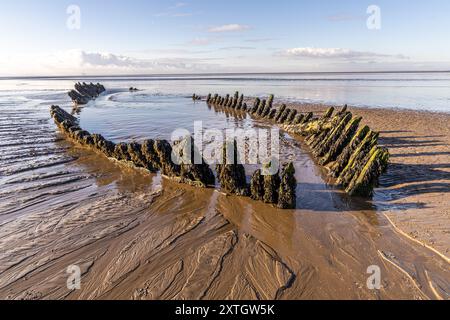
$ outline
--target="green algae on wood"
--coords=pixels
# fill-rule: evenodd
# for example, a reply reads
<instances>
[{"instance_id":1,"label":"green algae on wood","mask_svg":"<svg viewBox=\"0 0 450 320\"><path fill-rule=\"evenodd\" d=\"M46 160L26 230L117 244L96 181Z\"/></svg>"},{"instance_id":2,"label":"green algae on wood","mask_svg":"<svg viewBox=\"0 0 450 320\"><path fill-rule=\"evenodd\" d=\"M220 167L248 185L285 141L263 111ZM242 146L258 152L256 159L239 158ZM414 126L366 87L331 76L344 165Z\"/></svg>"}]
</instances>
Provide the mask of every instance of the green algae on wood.
<instances>
[{"instance_id":1,"label":"green algae on wood","mask_svg":"<svg viewBox=\"0 0 450 320\"><path fill-rule=\"evenodd\" d=\"M288 108L287 107L279 118L277 122L282 124L285 123L286 120L289 116L291 112L291 109Z\"/></svg>"},{"instance_id":2,"label":"green algae on wood","mask_svg":"<svg viewBox=\"0 0 450 320\"><path fill-rule=\"evenodd\" d=\"M292 110L288 116L285 121L285 124L291 124L297 115L298 113L298 111L294 109L295 110Z\"/></svg>"},{"instance_id":3,"label":"green algae on wood","mask_svg":"<svg viewBox=\"0 0 450 320\"><path fill-rule=\"evenodd\" d=\"M348 113L341 115L342 119L335 128L331 130L330 134L323 140L314 148L313 153L316 157L321 157L325 155L326 153L332 146L342 134L346 127L349 122L350 122L352 118L352 114Z\"/></svg>"},{"instance_id":4,"label":"green algae on wood","mask_svg":"<svg viewBox=\"0 0 450 320\"><path fill-rule=\"evenodd\" d=\"M279 172L278 170L275 174L269 175L264 175L263 179L264 183L264 192L263 201L266 203L273 204L277 204L279 196L279 192L281 181L280 177L279 176ZM271 165L272 164L267 164L265 167L266 170L270 169Z\"/></svg>"},{"instance_id":5,"label":"green algae on wood","mask_svg":"<svg viewBox=\"0 0 450 320\"><path fill-rule=\"evenodd\" d=\"M378 179L380 175L386 171L388 165L389 159L389 154L388 150L377 146L374 146L373 150L371 151L370 156L367 162L359 174L351 181L345 191L351 196L360 196L367 197L373 195L373 190L378 184Z\"/></svg>"},{"instance_id":6,"label":"green algae on wood","mask_svg":"<svg viewBox=\"0 0 450 320\"><path fill-rule=\"evenodd\" d=\"M258 109L260 105L261 101L259 98L256 98L254 102L254 104L250 111L251 114L254 114Z\"/></svg>"},{"instance_id":7,"label":"green algae on wood","mask_svg":"<svg viewBox=\"0 0 450 320\"><path fill-rule=\"evenodd\" d=\"M305 116L304 114L297 114L297 115L292 123L292 125L296 125L300 124L303 120Z\"/></svg>"},{"instance_id":8,"label":"green algae on wood","mask_svg":"<svg viewBox=\"0 0 450 320\"><path fill-rule=\"evenodd\" d=\"M342 153L344 149L350 142L354 136L362 119L360 116L356 118L352 118L352 120L348 123L346 127L342 133L328 150L326 154L319 160L319 164L324 165L336 160L338 156Z\"/></svg>"},{"instance_id":9,"label":"green algae on wood","mask_svg":"<svg viewBox=\"0 0 450 320\"><path fill-rule=\"evenodd\" d=\"M364 126L357 131L353 137L350 142L344 149L341 154L337 157L336 161L333 162L330 167L330 172L331 176L337 178L348 164L349 160L354 152L369 132L370 128L368 126Z\"/></svg>"},{"instance_id":10,"label":"green algae on wood","mask_svg":"<svg viewBox=\"0 0 450 320\"><path fill-rule=\"evenodd\" d=\"M379 134L373 131L369 131L366 136L359 145L353 153L350 158L346 166L342 171L339 176L337 183L342 186L347 187L350 182L354 176L360 172L365 163L364 160L368 155L371 151L373 147L377 145L377 142Z\"/></svg>"},{"instance_id":11,"label":"green algae on wood","mask_svg":"<svg viewBox=\"0 0 450 320\"><path fill-rule=\"evenodd\" d=\"M203 158L198 149L192 136L188 136L174 143L172 150L172 155L176 158L178 166L180 164L180 173L179 177L182 183L203 187L207 187L215 184L215 178L213 173L209 166Z\"/></svg>"},{"instance_id":12,"label":"green algae on wood","mask_svg":"<svg viewBox=\"0 0 450 320\"><path fill-rule=\"evenodd\" d=\"M224 192L241 196L248 196L249 190L246 180L245 167L241 164L239 164L239 157L237 145L237 141L234 141L229 143L225 143L222 151L223 155L222 159L222 163L217 165L216 168L218 179L221 187Z\"/></svg>"},{"instance_id":13,"label":"green algae on wood","mask_svg":"<svg viewBox=\"0 0 450 320\"><path fill-rule=\"evenodd\" d=\"M278 110L274 118L275 121L278 122L280 118L286 109L287 107L284 103Z\"/></svg>"},{"instance_id":14,"label":"green algae on wood","mask_svg":"<svg viewBox=\"0 0 450 320\"><path fill-rule=\"evenodd\" d=\"M281 174L281 179L279 191L278 196L278 202L277 206L281 209L296 209L296 192L297 182L295 176L295 170L294 166L292 162L291 162L283 166Z\"/></svg>"},{"instance_id":15,"label":"green algae on wood","mask_svg":"<svg viewBox=\"0 0 450 320\"><path fill-rule=\"evenodd\" d=\"M331 118L335 110L335 108L333 107L329 107L331 108L327 109L323 117L323 118L327 119L325 118Z\"/></svg>"},{"instance_id":16,"label":"green algae on wood","mask_svg":"<svg viewBox=\"0 0 450 320\"><path fill-rule=\"evenodd\" d=\"M258 201L262 201L264 198L264 179L260 169L257 169L253 174L251 178L250 189L250 197L254 200Z\"/></svg>"}]
</instances>

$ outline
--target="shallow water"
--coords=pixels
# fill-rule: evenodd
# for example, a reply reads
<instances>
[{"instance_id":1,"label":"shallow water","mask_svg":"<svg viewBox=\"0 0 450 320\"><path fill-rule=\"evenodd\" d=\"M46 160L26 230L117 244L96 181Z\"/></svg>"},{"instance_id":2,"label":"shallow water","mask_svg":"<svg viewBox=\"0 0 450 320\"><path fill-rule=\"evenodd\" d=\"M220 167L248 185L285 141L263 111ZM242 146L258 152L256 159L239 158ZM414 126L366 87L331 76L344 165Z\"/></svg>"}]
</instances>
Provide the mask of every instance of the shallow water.
<instances>
[{"instance_id":1,"label":"shallow water","mask_svg":"<svg viewBox=\"0 0 450 320\"><path fill-rule=\"evenodd\" d=\"M400 73L310 73L276 74L185 75L171 76L88 77L81 79L75 77L20 79L0 78L0 91L7 90L49 89L47 88L69 90L72 86L74 81L85 80L103 82L108 89L119 88L125 88L131 84L135 87L147 90L154 94L172 94L191 95L195 93L205 95L211 92L216 92L221 94L232 93L238 90L249 96L262 96L273 94L282 99L308 103L322 103L336 105L348 104L354 106L392 108L404 108L418 110L450 112L450 72L434 72Z\"/></svg>"},{"instance_id":2,"label":"shallow water","mask_svg":"<svg viewBox=\"0 0 450 320\"><path fill-rule=\"evenodd\" d=\"M376 203L350 199L337 190L327 185L325 176L298 141L284 134L281 141L283 158L295 161L298 199L297 210L283 211L245 198L227 197L211 189L205 190L188 187L121 165L66 141L49 118L49 105L58 104L78 116L82 127L92 133L99 133L114 141L127 141L154 138L170 139L171 132L177 128L192 129L193 121L202 120L205 128L246 128L267 126L241 114L232 114L208 108L204 102L193 103L183 92L163 94L154 88L135 93L128 93L128 82L118 82L97 100L80 109L73 110L64 90L46 90L27 87L25 91L2 91L0 95L0 198L0 297L12 299L66 298L71 299L83 298L168 299L176 298L293 299L323 298L327 299L448 298L450 290L448 264L432 252L398 235L382 216ZM84 285L81 291L73 292L65 289L66 267L72 264L81 265ZM367 267L378 264L383 273L382 290L370 290L366 287Z\"/></svg>"}]
</instances>

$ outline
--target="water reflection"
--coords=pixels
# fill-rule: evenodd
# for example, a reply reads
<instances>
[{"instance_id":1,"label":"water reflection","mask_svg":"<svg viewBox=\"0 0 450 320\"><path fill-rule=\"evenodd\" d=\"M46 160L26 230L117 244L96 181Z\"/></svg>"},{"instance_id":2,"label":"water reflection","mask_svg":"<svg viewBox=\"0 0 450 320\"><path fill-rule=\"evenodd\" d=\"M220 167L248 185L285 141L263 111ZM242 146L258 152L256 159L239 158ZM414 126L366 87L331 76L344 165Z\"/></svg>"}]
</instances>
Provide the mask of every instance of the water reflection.
<instances>
[{"instance_id":1,"label":"water reflection","mask_svg":"<svg viewBox=\"0 0 450 320\"><path fill-rule=\"evenodd\" d=\"M225 94L246 88L244 94L251 96L264 96L271 93L282 99L312 103L326 103L338 105L346 104L358 106L417 109L450 112L448 104L450 98L448 90L450 83L450 72L422 72L417 73L328 73L310 74L306 73L294 74L244 74L222 75L197 75L122 77L85 77L81 79L77 77L68 77L40 79L6 79L0 80L0 90L46 90L50 88L65 91L71 89L74 82L83 81L102 82L110 90L128 91L130 85L154 94L172 94L188 97L194 93L206 95L214 89L218 94ZM137 101L141 96L142 91L134 93Z\"/></svg>"},{"instance_id":2,"label":"water reflection","mask_svg":"<svg viewBox=\"0 0 450 320\"><path fill-rule=\"evenodd\" d=\"M112 103L108 94L88 108L84 108L80 116L82 127L93 133L100 133L107 137L116 137L116 141L127 141L170 137L172 130L176 129L178 125L185 128L193 128L193 121L203 121L204 129L217 128L221 130L241 128L271 128L270 124L253 119L244 112L232 111L218 107L211 108L205 103L195 103L186 98L175 96L146 96L148 100L145 104L145 93L141 93L139 97L139 106L135 105L137 97L132 97L127 104L125 94L120 94L120 103L116 102ZM294 137L281 132L281 162L294 161L296 166L297 190L297 210L292 213L304 211L338 214L344 212L364 213L368 221L373 225L378 225L376 211L382 209L371 201L360 199L351 199L341 190L333 187L325 171L315 164L299 137ZM106 158L99 164L94 161L86 161L91 167L91 172L102 172L101 184L110 184L114 182L121 191L131 191L136 190L137 186L151 188L153 176L140 178L141 172L137 173L132 170L121 165L119 171L117 165L105 164ZM247 223L251 223L251 212L261 212L253 207L257 205L250 199L240 199L239 203L243 206ZM255 169L255 166L245 166L248 178ZM264 205L268 211L274 211L268 205ZM125 172L121 174L113 173L116 171Z\"/></svg>"}]
</instances>

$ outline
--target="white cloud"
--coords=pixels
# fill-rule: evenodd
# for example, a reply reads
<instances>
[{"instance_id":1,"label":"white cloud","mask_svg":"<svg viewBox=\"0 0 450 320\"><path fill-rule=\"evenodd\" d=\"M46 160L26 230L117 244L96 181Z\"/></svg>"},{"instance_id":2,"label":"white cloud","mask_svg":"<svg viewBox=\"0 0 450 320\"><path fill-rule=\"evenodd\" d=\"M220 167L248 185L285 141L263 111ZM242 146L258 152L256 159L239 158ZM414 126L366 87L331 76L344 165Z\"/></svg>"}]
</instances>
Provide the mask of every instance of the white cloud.
<instances>
[{"instance_id":1,"label":"white cloud","mask_svg":"<svg viewBox=\"0 0 450 320\"><path fill-rule=\"evenodd\" d=\"M167 11L154 14L155 17L187 17L192 16L195 14L188 12L178 12L177 10L181 8L185 7L189 4L183 2L179 2L174 5L167 8Z\"/></svg>"},{"instance_id":2,"label":"white cloud","mask_svg":"<svg viewBox=\"0 0 450 320\"><path fill-rule=\"evenodd\" d=\"M81 65L91 68L103 69L107 72L109 67L112 71L141 72L149 73L154 72L180 72L207 69L209 66L203 63L201 63L199 59L182 59L178 58L166 59L138 59L120 55L116 55L109 53L91 53L80 51L81 61Z\"/></svg>"},{"instance_id":3,"label":"white cloud","mask_svg":"<svg viewBox=\"0 0 450 320\"><path fill-rule=\"evenodd\" d=\"M245 46L230 46L226 47L223 47L218 50L253 50L257 49L255 47Z\"/></svg>"},{"instance_id":4,"label":"white cloud","mask_svg":"<svg viewBox=\"0 0 450 320\"><path fill-rule=\"evenodd\" d=\"M46 55L20 56L8 57L8 60L0 59L0 67L5 75L54 75L103 74L107 75L120 74L139 74L162 73L171 73L202 72L217 68L217 66L206 62L202 59L184 58L139 59L128 56L97 52L89 52L81 50L69 50Z\"/></svg>"},{"instance_id":5,"label":"white cloud","mask_svg":"<svg viewBox=\"0 0 450 320\"><path fill-rule=\"evenodd\" d=\"M293 48L282 51L280 55L297 58L308 58L331 59L372 59L383 58L406 59L410 59L403 55L396 55L382 54L373 52L350 50L352 49L334 48L322 48L304 47L299 48Z\"/></svg>"},{"instance_id":6,"label":"white cloud","mask_svg":"<svg viewBox=\"0 0 450 320\"><path fill-rule=\"evenodd\" d=\"M187 43L188 45L197 46L205 46L211 44L211 40L207 38L195 38Z\"/></svg>"},{"instance_id":7,"label":"white cloud","mask_svg":"<svg viewBox=\"0 0 450 320\"><path fill-rule=\"evenodd\" d=\"M246 25L234 24L228 24L226 25L218 26L209 28L208 31L208 32L215 33L234 32L238 32L245 31L250 29L250 26Z\"/></svg>"},{"instance_id":8,"label":"white cloud","mask_svg":"<svg viewBox=\"0 0 450 320\"><path fill-rule=\"evenodd\" d=\"M174 5L168 8L170 9L170 10L179 8L187 6L187 3L181 2L179 2Z\"/></svg>"},{"instance_id":9,"label":"white cloud","mask_svg":"<svg viewBox=\"0 0 450 320\"><path fill-rule=\"evenodd\" d=\"M140 60L133 59L129 57L116 55L109 53L91 53L83 51L78 51L75 53L80 55L80 64L87 66L102 66L125 67L131 67L136 66L141 64Z\"/></svg>"},{"instance_id":10,"label":"white cloud","mask_svg":"<svg viewBox=\"0 0 450 320\"><path fill-rule=\"evenodd\" d=\"M195 14L191 13L175 13L170 16L175 17L187 17L192 16Z\"/></svg>"},{"instance_id":11,"label":"white cloud","mask_svg":"<svg viewBox=\"0 0 450 320\"><path fill-rule=\"evenodd\" d=\"M250 39L244 40L247 42L256 43L260 43L274 41L278 39L274 38L253 38L255 39Z\"/></svg>"},{"instance_id":12,"label":"white cloud","mask_svg":"<svg viewBox=\"0 0 450 320\"><path fill-rule=\"evenodd\" d=\"M0 64L1 76L32 76L101 75L147 74L204 73L229 72L267 72L346 71L429 70L438 70L449 69L450 62L446 61L429 62L425 61L406 60L397 56L370 53L354 53L357 51L328 50L316 52L312 51L292 50L288 56L285 51L279 52L289 59L274 59L273 54L260 54L256 52L246 55L234 55L230 53L239 53L244 51L193 51L187 49L185 44L183 49L149 50L142 52L130 52L126 54L118 54L77 50L71 50L54 53L42 53L30 52L19 54L6 54L0 51Z\"/></svg>"}]
</instances>

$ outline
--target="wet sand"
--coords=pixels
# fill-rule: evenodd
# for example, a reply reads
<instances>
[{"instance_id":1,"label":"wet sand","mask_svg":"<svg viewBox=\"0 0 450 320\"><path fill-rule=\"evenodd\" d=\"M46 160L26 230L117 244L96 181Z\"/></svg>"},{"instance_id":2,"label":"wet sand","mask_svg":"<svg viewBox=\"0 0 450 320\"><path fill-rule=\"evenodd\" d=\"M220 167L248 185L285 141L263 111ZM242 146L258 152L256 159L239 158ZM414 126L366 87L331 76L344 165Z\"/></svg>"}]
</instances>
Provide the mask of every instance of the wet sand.
<instances>
[{"instance_id":1,"label":"wet sand","mask_svg":"<svg viewBox=\"0 0 450 320\"><path fill-rule=\"evenodd\" d=\"M436 250L446 258L450 259L450 114L402 110L350 108L355 115L363 116L363 122L375 130L380 132L380 143L388 148L391 154L389 170L381 179L380 186L373 199L374 205L387 216L398 229L413 239ZM318 105L296 105L297 109L305 111L324 112L327 107Z\"/></svg>"},{"instance_id":2,"label":"wet sand","mask_svg":"<svg viewBox=\"0 0 450 320\"><path fill-rule=\"evenodd\" d=\"M298 204L297 210L281 210L244 198L224 195L212 189L203 190L186 186L118 164L67 141L58 133L47 114L25 109L2 111L0 139L4 142L17 138L17 143L6 142L1 145L0 238L0 298L7 299L384 299L448 299L450 294L450 274L448 261L437 253L398 232L386 217L407 233L418 229L417 239L427 241L425 230L432 229L435 249L445 252L448 238L448 156L442 146L418 146L447 143L443 133L420 127L413 133L414 126L399 122L414 116L397 115L398 120L382 127L384 121L391 112L357 110L374 122L369 125L383 131L381 142L392 145L393 163L372 201L348 198L343 192L328 185L325 172L315 165L301 141L289 141L304 150L297 158ZM82 269L81 290L72 291L66 288L67 268L76 264ZM367 289L367 267L377 265L381 268L382 289L374 290ZM442 188L431 192L421 192L418 183L440 184ZM443 152L439 157L420 155L422 160L406 155L414 152Z\"/></svg>"}]
</instances>

